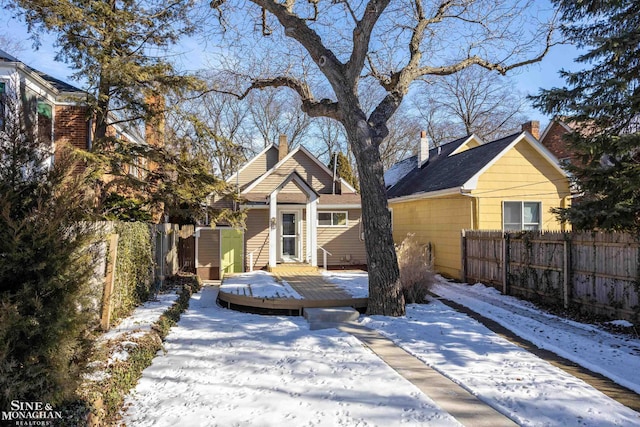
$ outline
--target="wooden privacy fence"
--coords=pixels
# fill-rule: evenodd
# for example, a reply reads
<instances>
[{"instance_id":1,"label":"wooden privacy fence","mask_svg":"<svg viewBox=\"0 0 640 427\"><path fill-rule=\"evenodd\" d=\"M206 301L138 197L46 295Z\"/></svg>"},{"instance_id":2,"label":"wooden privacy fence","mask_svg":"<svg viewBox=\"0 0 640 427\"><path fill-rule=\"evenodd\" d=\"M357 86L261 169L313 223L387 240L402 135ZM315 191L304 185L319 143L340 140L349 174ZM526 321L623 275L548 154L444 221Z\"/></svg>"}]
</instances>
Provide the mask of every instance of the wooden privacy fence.
<instances>
[{"instance_id":1,"label":"wooden privacy fence","mask_svg":"<svg viewBox=\"0 0 640 427\"><path fill-rule=\"evenodd\" d=\"M634 235L622 233L560 232L515 232L464 230L462 234L462 277L465 282L473 283L478 282L489 284L507 295L513 295L569 308L577 308L584 312L637 321L640 317L639 295L640 285L640 243Z\"/></svg>"}]
</instances>

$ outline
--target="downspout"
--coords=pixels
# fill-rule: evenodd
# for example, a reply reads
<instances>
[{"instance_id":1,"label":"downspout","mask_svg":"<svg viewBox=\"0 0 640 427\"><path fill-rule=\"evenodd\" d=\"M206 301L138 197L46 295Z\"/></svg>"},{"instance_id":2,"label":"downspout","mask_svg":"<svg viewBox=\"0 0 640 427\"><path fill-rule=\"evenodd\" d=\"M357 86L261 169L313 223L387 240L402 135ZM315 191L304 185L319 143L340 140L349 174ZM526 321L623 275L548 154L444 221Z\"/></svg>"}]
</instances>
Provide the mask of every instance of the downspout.
<instances>
[{"instance_id":1,"label":"downspout","mask_svg":"<svg viewBox=\"0 0 640 427\"><path fill-rule=\"evenodd\" d=\"M470 202L471 206L470 211L470 225L473 230L479 230L479 202L478 198L470 193L465 191L461 189L459 194L470 198Z\"/></svg>"},{"instance_id":2,"label":"downspout","mask_svg":"<svg viewBox=\"0 0 640 427\"><path fill-rule=\"evenodd\" d=\"M236 186L237 198L239 201L240 196L239 177L239 167L236 172ZM234 204L235 210L239 210L237 208L237 200Z\"/></svg>"},{"instance_id":3,"label":"downspout","mask_svg":"<svg viewBox=\"0 0 640 427\"><path fill-rule=\"evenodd\" d=\"M337 170L337 151L334 155L334 160L333 175L333 179L332 194L335 195L336 180Z\"/></svg>"},{"instance_id":4,"label":"downspout","mask_svg":"<svg viewBox=\"0 0 640 427\"><path fill-rule=\"evenodd\" d=\"M93 141L92 137L93 133L93 118L92 118L88 120L87 127L87 149L88 151L92 151L93 145Z\"/></svg>"}]
</instances>

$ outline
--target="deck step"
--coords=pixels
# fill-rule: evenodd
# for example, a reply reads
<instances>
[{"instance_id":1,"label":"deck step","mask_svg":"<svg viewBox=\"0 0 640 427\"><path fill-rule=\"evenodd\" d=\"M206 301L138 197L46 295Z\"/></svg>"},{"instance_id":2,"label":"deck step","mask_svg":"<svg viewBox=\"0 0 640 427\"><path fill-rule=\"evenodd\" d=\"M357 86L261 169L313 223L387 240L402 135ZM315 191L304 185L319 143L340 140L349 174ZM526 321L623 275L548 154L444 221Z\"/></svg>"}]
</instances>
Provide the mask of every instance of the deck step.
<instances>
[{"instance_id":1,"label":"deck step","mask_svg":"<svg viewBox=\"0 0 640 427\"><path fill-rule=\"evenodd\" d=\"M271 273L278 275L283 275L305 273L318 273L318 267L309 264L303 263L283 263L276 266L268 269Z\"/></svg>"},{"instance_id":2,"label":"deck step","mask_svg":"<svg viewBox=\"0 0 640 427\"><path fill-rule=\"evenodd\" d=\"M303 314L305 318L309 322L311 330L325 329L338 327L345 323L358 319L359 315L358 311L351 307L333 307L329 308L303 308Z\"/></svg>"}]
</instances>

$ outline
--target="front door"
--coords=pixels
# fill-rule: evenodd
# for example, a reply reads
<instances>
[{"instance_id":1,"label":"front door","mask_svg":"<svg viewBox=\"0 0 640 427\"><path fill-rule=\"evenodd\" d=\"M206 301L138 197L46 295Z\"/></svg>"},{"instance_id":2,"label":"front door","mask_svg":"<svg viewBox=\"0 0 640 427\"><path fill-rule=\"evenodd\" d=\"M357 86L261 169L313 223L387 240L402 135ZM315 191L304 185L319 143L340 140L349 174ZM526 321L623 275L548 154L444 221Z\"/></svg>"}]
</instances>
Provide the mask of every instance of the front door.
<instances>
[{"instance_id":1,"label":"front door","mask_svg":"<svg viewBox=\"0 0 640 427\"><path fill-rule=\"evenodd\" d=\"M280 229L281 239L281 257L284 262L290 261L294 261L298 259L298 235L297 230L298 226L297 221L297 212L281 212L281 225Z\"/></svg>"}]
</instances>

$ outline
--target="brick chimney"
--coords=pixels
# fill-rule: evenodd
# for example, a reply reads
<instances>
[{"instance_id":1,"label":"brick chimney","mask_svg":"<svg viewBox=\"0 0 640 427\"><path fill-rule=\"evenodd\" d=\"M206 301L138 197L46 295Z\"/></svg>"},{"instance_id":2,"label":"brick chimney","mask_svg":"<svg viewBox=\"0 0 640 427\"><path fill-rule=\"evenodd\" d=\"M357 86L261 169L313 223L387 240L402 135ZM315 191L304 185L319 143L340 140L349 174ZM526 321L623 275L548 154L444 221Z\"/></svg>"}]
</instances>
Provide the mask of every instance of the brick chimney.
<instances>
[{"instance_id":1,"label":"brick chimney","mask_svg":"<svg viewBox=\"0 0 640 427\"><path fill-rule=\"evenodd\" d=\"M418 167L422 167L426 163L428 162L429 158L429 139L427 135L426 131L422 130L421 133L420 144L418 154Z\"/></svg>"},{"instance_id":2,"label":"brick chimney","mask_svg":"<svg viewBox=\"0 0 640 427\"><path fill-rule=\"evenodd\" d=\"M282 133L279 137L278 154L278 161L280 161L285 157L286 157L289 151L288 147L287 136L283 134Z\"/></svg>"},{"instance_id":3,"label":"brick chimney","mask_svg":"<svg viewBox=\"0 0 640 427\"><path fill-rule=\"evenodd\" d=\"M145 97L145 102L146 102L152 117L145 122L145 139L148 144L157 147L163 147L165 144L165 120L164 116L166 108L165 98L160 94L147 93Z\"/></svg>"},{"instance_id":4,"label":"brick chimney","mask_svg":"<svg viewBox=\"0 0 640 427\"><path fill-rule=\"evenodd\" d=\"M540 135L540 122L536 120L532 120L534 121L529 121L523 124L522 125L522 131L526 131L530 133L535 139L539 139Z\"/></svg>"}]
</instances>

